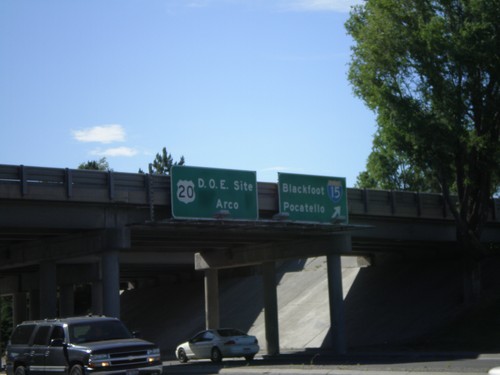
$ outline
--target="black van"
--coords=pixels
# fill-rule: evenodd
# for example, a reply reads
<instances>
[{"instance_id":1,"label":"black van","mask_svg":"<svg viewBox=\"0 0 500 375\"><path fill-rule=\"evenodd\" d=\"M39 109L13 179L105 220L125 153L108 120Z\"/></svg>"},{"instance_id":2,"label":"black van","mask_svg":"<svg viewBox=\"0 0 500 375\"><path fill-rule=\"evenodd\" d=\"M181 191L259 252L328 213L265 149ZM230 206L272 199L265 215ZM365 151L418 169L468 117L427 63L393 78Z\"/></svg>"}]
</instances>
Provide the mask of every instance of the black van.
<instances>
[{"instance_id":1,"label":"black van","mask_svg":"<svg viewBox=\"0 0 500 375\"><path fill-rule=\"evenodd\" d=\"M87 316L50 320L28 321L22 323L15 328L8 343L6 351L6 369L7 375L45 375L53 374L66 375L86 375L95 373L100 375L115 374L131 375L162 374L162 365L159 348L153 343L136 338L130 333L119 319L100 316Z\"/></svg>"}]
</instances>

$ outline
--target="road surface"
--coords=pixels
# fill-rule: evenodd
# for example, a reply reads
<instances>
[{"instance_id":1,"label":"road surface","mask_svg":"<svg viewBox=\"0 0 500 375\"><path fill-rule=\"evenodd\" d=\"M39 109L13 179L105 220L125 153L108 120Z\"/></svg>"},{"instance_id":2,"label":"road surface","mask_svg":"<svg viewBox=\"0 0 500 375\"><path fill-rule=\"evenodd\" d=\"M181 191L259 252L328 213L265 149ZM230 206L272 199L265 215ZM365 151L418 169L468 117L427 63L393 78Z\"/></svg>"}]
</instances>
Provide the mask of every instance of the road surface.
<instances>
[{"instance_id":1,"label":"road surface","mask_svg":"<svg viewBox=\"0 0 500 375\"><path fill-rule=\"evenodd\" d=\"M342 356L333 356L321 354L307 355L286 355L268 358L258 357L250 363L237 359L226 359L220 364L214 364L209 361L191 361L185 365L173 360L164 362L164 374L187 374L208 375L212 374L229 375L254 375L258 374L281 375L375 375L453 375L486 375L490 369L500 366L500 354L450 353L452 354L434 353L386 353L382 354L369 354Z\"/></svg>"}]
</instances>

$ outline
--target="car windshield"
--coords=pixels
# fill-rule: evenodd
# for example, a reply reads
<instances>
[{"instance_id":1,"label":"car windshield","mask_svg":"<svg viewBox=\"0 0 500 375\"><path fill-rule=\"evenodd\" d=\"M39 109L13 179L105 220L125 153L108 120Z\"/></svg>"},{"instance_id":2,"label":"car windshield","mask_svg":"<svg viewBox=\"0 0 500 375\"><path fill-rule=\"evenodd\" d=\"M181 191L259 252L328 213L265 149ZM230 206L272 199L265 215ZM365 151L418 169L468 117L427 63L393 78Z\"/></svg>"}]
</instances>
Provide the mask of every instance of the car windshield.
<instances>
[{"instance_id":1,"label":"car windshield","mask_svg":"<svg viewBox=\"0 0 500 375\"><path fill-rule=\"evenodd\" d=\"M69 330L70 342L75 343L82 343L96 341L101 341L117 339L125 339L132 338L131 334L127 329L120 321L110 320L103 320L99 321L90 321L81 323L77 323L69 325Z\"/></svg>"},{"instance_id":2,"label":"car windshield","mask_svg":"<svg viewBox=\"0 0 500 375\"><path fill-rule=\"evenodd\" d=\"M240 336L245 336L248 335L239 330L235 329L218 329L217 332L221 337Z\"/></svg>"}]
</instances>

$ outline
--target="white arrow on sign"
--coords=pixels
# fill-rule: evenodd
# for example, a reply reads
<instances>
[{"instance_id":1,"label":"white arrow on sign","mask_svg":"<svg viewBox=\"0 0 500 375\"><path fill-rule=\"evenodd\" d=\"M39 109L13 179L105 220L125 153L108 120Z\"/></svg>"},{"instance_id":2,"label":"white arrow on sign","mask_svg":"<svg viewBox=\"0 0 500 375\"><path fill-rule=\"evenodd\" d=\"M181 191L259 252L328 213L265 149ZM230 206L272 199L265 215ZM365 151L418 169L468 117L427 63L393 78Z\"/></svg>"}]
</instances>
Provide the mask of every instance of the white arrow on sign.
<instances>
[{"instance_id":1,"label":"white arrow on sign","mask_svg":"<svg viewBox=\"0 0 500 375\"><path fill-rule=\"evenodd\" d=\"M341 208L340 206L336 206L335 208L334 206L334 211L331 218L334 219L338 217L340 217L341 212Z\"/></svg>"}]
</instances>

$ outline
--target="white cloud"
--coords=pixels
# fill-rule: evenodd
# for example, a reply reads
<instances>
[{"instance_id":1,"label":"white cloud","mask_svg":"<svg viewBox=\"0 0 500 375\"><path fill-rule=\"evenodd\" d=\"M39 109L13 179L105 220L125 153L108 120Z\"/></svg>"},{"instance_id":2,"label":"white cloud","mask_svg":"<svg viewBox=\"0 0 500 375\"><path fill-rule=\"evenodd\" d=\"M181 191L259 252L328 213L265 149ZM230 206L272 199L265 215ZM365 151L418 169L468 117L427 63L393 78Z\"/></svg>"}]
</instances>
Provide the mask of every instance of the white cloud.
<instances>
[{"instance_id":1,"label":"white cloud","mask_svg":"<svg viewBox=\"0 0 500 375\"><path fill-rule=\"evenodd\" d=\"M115 124L110 125L106 125L96 126L80 130L76 130L72 132L74 137L77 141L84 142L96 142L105 144L115 142L120 142L125 140L125 131L121 125Z\"/></svg>"},{"instance_id":2,"label":"white cloud","mask_svg":"<svg viewBox=\"0 0 500 375\"><path fill-rule=\"evenodd\" d=\"M91 151L91 154L94 155L104 157L132 157L138 154L138 150L128 147L119 147L115 148L111 148L103 150L98 149Z\"/></svg>"},{"instance_id":3,"label":"white cloud","mask_svg":"<svg viewBox=\"0 0 500 375\"><path fill-rule=\"evenodd\" d=\"M288 10L301 11L328 11L345 12L349 12L352 6L357 5L363 3L363 0L291 0L286 2Z\"/></svg>"}]
</instances>

